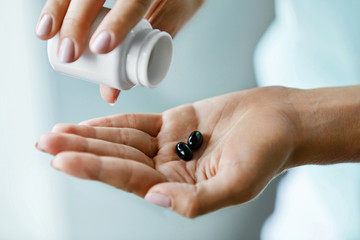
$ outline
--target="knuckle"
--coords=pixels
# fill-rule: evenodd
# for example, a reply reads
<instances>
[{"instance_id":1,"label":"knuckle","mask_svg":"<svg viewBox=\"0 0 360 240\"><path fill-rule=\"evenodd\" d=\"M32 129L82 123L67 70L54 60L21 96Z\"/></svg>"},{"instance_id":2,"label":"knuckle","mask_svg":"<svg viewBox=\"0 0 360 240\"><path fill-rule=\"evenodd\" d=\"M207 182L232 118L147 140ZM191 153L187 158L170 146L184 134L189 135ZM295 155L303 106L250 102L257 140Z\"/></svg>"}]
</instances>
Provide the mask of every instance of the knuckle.
<instances>
[{"instance_id":1,"label":"knuckle","mask_svg":"<svg viewBox=\"0 0 360 240\"><path fill-rule=\"evenodd\" d=\"M74 159L73 164L80 169L83 169L84 172L86 177L91 180L95 180L100 181L99 174L101 170L101 167L99 166L92 168L84 166L84 163L80 157L76 157L75 155Z\"/></svg>"},{"instance_id":2,"label":"knuckle","mask_svg":"<svg viewBox=\"0 0 360 240\"><path fill-rule=\"evenodd\" d=\"M121 143L125 145L129 145L130 143L130 134L128 129L120 129L120 131Z\"/></svg>"},{"instance_id":3,"label":"knuckle","mask_svg":"<svg viewBox=\"0 0 360 240\"><path fill-rule=\"evenodd\" d=\"M54 12L56 12L66 7L66 4L68 4L68 1L64 0L47 0L45 4L44 9L50 10L54 10Z\"/></svg>"},{"instance_id":4,"label":"knuckle","mask_svg":"<svg viewBox=\"0 0 360 240\"><path fill-rule=\"evenodd\" d=\"M80 166L81 162L79 157L75 155L76 156L74 156L67 152L62 152L58 154L57 153L56 159L60 160L61 161L64 168L74 168L74 167L78 168Z\"/></svg>"},{"instance_id":5,"label":"knuckle","mask_svg":"<svg viewBox=\"0 0 360 240\"><path fill-rule=\"evenodd\" d=\"M197 191L195 189L194 195L192 194L185 195L187 196L181 200L184 202L180 204L182 204L182 211L180 214L188 218L192 219L198 217L200 214L200 205L197 197L196 194Z\"/></svg>"},{"instance_id":6,"label":"knuckle","mask_svg":"<svg viewBox=\"0 0 360 240\"><path fill-rule=\"evenodd\" d=\"M197 217L198 215L199 217L199 203L198 205L197 201L193 201L195 202L191 202L185 210L184 214L183 215L188 218L192 219Z\"/></svg>"},{"instance_id":7,"label":"knuckle","mask_svg":"<svg viewBox=\"0 0 360 240\"><path fill-rule=\"evenodd\" d=\"M126 114L125 116L125 120L128 127L131 128L135 128L137 120L136 115L134 114Z\"/></svg>"},{"instance_id":8,"label":"knuckle","mask_svg":"<svg viewBox=\"0 0 360 240\"><path fill-rule=\"evenodd\" d=\"M81 155L67 152L60 152L60 153L56 155L56 159L62 163L62 170L69 173L73 172L84 171L86 177L92 180L97 180L95 175L85 167L84 167Z\"/></svg>"},{"instance_id":9,"label":"knuckle","mask_svg":"<svg viewBox=\"0 0 360 240\"><path fill-rule=\"evenodd\" d=\"M47 142L49 146L50 145L51 145L59 141L63 140L63 137L61 135L54 133L48 133L43 136L43 140Z\"/></svg>"},{"instance_id":10,"label":"knuckle","mask_svg":"<svg viewBox=\"0 0 360 240\"><path fill-rule=\"evenodd\" d=\"M63 22L63 26L67 27L67 26L71 28L72 29L77 28L81 29L80 28L86 27L91 24L87 21L87 19L78 15L72 11L68 11L68 12L65 17Z\"/></svg>"},{"instance_id":11,"label":"knuckle","mask_svg":"<svg viewBox=\"0 0 360 240\"><path fill-rule=\"evenodd\" d=\"M58 145L59 142L63 142L65 140L64 136L62 136L58 134L53 134L49 136L48 141L48 142L50 146L54 146L54 147Z\"/></svg>"},{"instance_id":12,"label":"knuckle","mask_svg":"<svg viewBox=\"0 0 360 240\"><path fill-rule=\"evenodd\" d=\"M136 186L136 181L138 181L138 178L135 176L133 166L130 164L128 164L122 167L126 168L126 171L123 171L123 173L121 179L114 179L114 181L110 183L112 185L118 189L120 189L127 192L136 194L137 193L137 189L133 187ZM102 173L103 176L106 173ZM104 179L104 178L105 177L101 178Z\"/></svg>"},{"instance_id":13,"label":"knuckle","mask_svg":"<svg viewBox=\"0 0 360 240\"><path fill-rule=\"evenodd\" d=\"M86 32L85 30L89 28L90 28L91 20L90 22L88 16L83 14L79 14L76 10L68 10L63 20L62 27L61 26L63 33L65 30L65 33L82 34Z\"/></svg>"},{"instance_id":14,"label":"knuckle","mask_svg":"<svg viewBox=\"0 0 360 240\"><path fill-rule=\"evenodd\" d=\"M51 0L53 1L48 1L50 2L56 6L57 7L62 7L67 5L69 1L70 0Z\"/></svg>"},{"instance_id":15,"label":"knuckle","mask_svg":"<svg viewBox=\"0 0 360 240\"><path fill-rule=\"evenodd\" d=\"M151 141L150 143L151 149L150 147L151 151L150 149L151 154L150 152L150 157L154 157L157 154L158 150L158 142L157 138L151 137L150 140Z\"/></svg>"},{"instance_id":16,"label":"knuckle","mask_svg":"<svg viewBox=\"0 0 360 240\"><path fill-rule=\"evenodd\" d=\"M128 148L123 145L117 144L119 145L114 145L116 146L115 150L116 148L116 156L120 158L125 158L129 155L129 151Z\"/></svg>"},{"instance_id":17,"label":"knuckle","mask_svg":"<svg viewBox=\"0 0 360 240\"><path fill-rule=\"evenodd\" d=\"M126 20L121 17L123 16L117 15L115 17L107 18L105 16L104 22L105 28L112 29L118 29L118 26L122 25Z\"/></svg>"},{"instance_id":18,"label":"knuckle","mask_svg":"<svg viewBox=\"0 0 360 240\"><path fill-rule=\"evenodd\" d=\"M103 121L98 124L93 125L95 126L103 126L110 127L114 127L114 125L112 119L108 117L107 117L103 119Z\"/></svg>"}]
</instances>

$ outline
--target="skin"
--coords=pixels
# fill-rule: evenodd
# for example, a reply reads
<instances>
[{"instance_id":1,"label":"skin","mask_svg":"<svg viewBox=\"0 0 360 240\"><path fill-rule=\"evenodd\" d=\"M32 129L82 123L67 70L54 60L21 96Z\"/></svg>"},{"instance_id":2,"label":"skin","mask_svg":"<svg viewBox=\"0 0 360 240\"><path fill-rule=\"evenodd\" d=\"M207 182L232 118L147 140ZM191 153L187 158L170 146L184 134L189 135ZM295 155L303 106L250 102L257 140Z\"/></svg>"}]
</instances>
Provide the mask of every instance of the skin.
<instances>
[{"instance_id":1,"label":"skin","mask_svg":"<svg viewBox=\"0 0 360 240\"><path fill-rule=\"evenodd\" d=\"M145 198L154 192L170 198L169 208L186 217L193 218L221 208L246 202L256 197L273 178L289 168L307 164L328 164L344 162L360 162L360 118L358 114L360 110L359 87L335 88L308 90L301 90L278 87L269 87L237 92L177 107L166 111L161 114L124 114L89 120L78 125L68 124L57 124L52 131L41 136L37 144L37 148L55 156L52 166L58 170L79 178L97 180ZM190 133L197 129L204 135L204 142L201 148L194 152L193 160L187 162L180 160L175 151L175 145L181 141L185 141Z\"/></svg>"},{"instance_id":2,"label":"skin","mask_svg":"<svg viewBox=\"0 0 360 240\"><path fill-rule=\"evenodd\" d=\"M167 31L173 38L185 24L196 12L205 0L116 0L111 10L103 20L90 39L90 48L93 52L91 45L99 34L105 31L110 33L111 37L111 41L109 46L104 52L94 52L100 54L104 54L110 52L120 44L129 32L143 17L147 18L154 28ZM38 37L43 40L47 40L53 37L59 32L60 36L60 46L63 38L69 38L74 41L75 49L74 57L70 62L76 61L82 54L84 47L84 43L89 33L90 27L106 0L48 0L40 13L37 29L41 20L45 15L49 15L52 20L52 25L49 32L40 34L36 31ZM110 103L115 103L121 91L104 86L100 86L100 92L104 100Z\"/></svg>"}]
</instances>

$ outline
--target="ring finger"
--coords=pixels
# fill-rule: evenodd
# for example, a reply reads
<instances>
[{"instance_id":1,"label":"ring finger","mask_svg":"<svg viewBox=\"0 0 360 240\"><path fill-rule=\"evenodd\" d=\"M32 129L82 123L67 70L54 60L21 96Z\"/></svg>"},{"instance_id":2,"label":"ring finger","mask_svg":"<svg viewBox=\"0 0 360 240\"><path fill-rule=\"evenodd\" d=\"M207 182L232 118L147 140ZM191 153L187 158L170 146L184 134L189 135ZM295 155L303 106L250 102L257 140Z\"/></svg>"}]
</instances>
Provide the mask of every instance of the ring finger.
<instances>
[{"instance_id":1,"label":"ring finger","mask_svg":"<svg viewBox=\"0 0 360 240\"><path fill-rule=\"evenodd\" d=\"M62 152L55 157L51 165L56 169L64 172L73 176L85 179L97 180L111 185L115 187L135 194L141 197L144 197L148 190L154 185L158 183L167 181L165 177L160 173L152 168L143 164L125 159L110 157L97 156L93 154L74 152Z\"/></svg>"}]
</instances>

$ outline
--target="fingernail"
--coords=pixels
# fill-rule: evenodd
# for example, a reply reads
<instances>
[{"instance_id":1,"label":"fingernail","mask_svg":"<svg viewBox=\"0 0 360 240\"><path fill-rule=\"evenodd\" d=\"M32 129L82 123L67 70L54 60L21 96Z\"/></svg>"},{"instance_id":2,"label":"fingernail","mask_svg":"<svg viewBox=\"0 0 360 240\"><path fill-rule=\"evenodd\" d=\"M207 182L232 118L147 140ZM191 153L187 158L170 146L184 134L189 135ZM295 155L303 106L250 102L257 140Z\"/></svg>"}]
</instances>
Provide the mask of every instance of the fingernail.
<instances>
[{"instance_id":1,"label":"fingernail","mask_svg":"<svg viewBox=\"0 0 360 240\"><path fill-rule=\"evenodd\" d=\"M148 193L145 197L144 199L148 202L165 208L170 208L171 204L171 202L170 198L162 194L158 193Z\"/></svg>"},{"instance_id":2,"label":"fingernail","mask_svg":"<svg viewBox=\"0 0 360 240\"><path fill-rule=\"evenodd\" d=\"M114 105L116 103L119 96L120 95L120 91L116 91L115 95L114 96L114 102L112 104Z\"/></svg>"},{"instance_id":3,"label":"fingernail","mask_svg":"<svg viewBox=\"0 0 360 240\"><path fill-rule=\"evenodd\" d=\"M111 36L109 32L105 31L104 31L100 33L93 42L90 47L93 52L98 53L103 53L107 51L111 42Z\"/></svg>"},{"instance_id":4,"label":"fingernail","mask_svg":"<svg viewBox=\"0 0 360 240\"><path fill-rule=\"evenodd\" d=\"M59 171L60 171L61 166L60 161L56 161L55 159L51 162L51 166L55 169Z\"/></svg>"},{"instance_id":5,"label":"fingernail","mask_svg":"<svg viewBox=\"0 0 360 240\"><path fill-rule=\"evenodd\" d=\"M46 152L41 146L40 147L38 142L36 142L35 146L38 150L42 152Z\"/></svg>"},{"instance_id":6,"label":"fingernail","mask_svg":"<svg viewBox=\"0 0 360 240\"><path fill-rule=\"evenodd\" d=\"M47 36L51 32L53 20L51 16L49 14L45 14L41 19L38 25L36 30L36 34L39 36Z\"/></svg>"},{"instance_id":7,"label":"fingernail","mask_svg":"<svg viewBox=\"0 0 360 240\"><path fill-rule=\"evenodd\" d=\"M114 101L110 102L109 103L110 106L114 106L117 101L118 98L120 94L120 91L117 91L113 97L112 101L113 100Z\"/></svg>"},{"instance_id":8,"label":"fingernail","mask_svg":"<svg viewBox=\"0 0 360 240\"><path fill-rule=\"evenodd\" d=\"M59 49L59 58L61 62L66 63L72 62L74 58L75 54L75 49L74 42L69 38L64 38L61 43L61 45Z\"/></svg>"}]
</instances>

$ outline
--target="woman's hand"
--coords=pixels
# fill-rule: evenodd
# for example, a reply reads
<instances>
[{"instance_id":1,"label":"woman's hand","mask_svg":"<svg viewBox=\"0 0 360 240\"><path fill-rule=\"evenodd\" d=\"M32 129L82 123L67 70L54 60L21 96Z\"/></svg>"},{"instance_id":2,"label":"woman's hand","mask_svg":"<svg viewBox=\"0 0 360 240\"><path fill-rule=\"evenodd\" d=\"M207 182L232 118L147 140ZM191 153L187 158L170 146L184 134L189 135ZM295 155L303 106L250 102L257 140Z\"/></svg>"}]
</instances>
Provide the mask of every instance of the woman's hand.
<instances>
[{"instance_id":1,"label":"woman's hand","mask_svg":"<svg viewBox=\"0 0 360 240\"><path fill-rule=\"evenodd\" d=\"M292 118L296 118L292 105L287 102L288 89L283 88L260 88L258 89L230 94L174 108L161 114L123 114L86 121L78 125L59 124L54 127L52 132L42 135L37 144L38 149L55 155L52 166L61 171L80 178L98 180L137 195L152 203L169 208L184 216L192 218L220 208L248 201L258 195L271 180L285 169L293 151L298 132ZM187 162L180 159L175 152L175 147L178 142L187 140L190 133L197 129L204 135L204 142L201 148L195 151L193 159Z\"/></svg>"},{"instance_id":2,"label":"woman's hand","mask_svg":"<svg viewBox=\"0 0 360 240\"><path fill-rule=\"evenodd\" d=\"M152 203L169 208L187 217L195 217L220 208L248 201L257 196L274 177L286 169L306 164L330 164L344 162L360 162L360 99L359 94L360 86L304 90L290 89L277 87L261 88L225 95L170 109L162 114L125 114L90 120L79 125L61 124L55 126L52 132L43 135L36 146L41 150L56 155L52 163L54 168L79 178L98 180L124 190L134 193ZM175 147L178 142L186 140L190 133L197 129L204 135L204 142L200 149L195 151L193 159L187 162L180 159L175 152Z\"/></svg>"},{"instance_id":3,"label":"woman's hand","mask_svg":"<svg viewBox=\"0 0 360 240\"><path fill-rule=\"evenodd\" d=\"M95 53L103 54L111 51L121 43L131 29L145 16L155 28L168 32L174 37L183 26L194 14L202 4L204 0L116 0L112 9L103 20L91 38L89 47ZM45 40L52 38L56 33L60 32L60 43L58 53L60 60L67 63L77 60L81 55L84 48L84 43L89 33L90 27L106 0L47 0L47 1L40 15L36 29L36 33L39 38ZM101 93L104 100L110 103L114 103L119 95L119 91L111 88L102 86Z\"/></svg>"}]
</instances>

